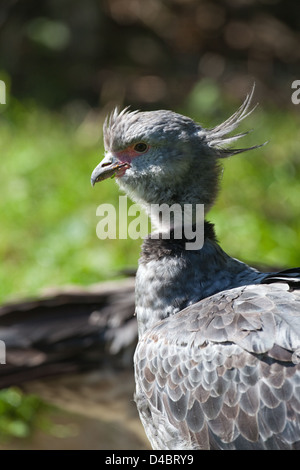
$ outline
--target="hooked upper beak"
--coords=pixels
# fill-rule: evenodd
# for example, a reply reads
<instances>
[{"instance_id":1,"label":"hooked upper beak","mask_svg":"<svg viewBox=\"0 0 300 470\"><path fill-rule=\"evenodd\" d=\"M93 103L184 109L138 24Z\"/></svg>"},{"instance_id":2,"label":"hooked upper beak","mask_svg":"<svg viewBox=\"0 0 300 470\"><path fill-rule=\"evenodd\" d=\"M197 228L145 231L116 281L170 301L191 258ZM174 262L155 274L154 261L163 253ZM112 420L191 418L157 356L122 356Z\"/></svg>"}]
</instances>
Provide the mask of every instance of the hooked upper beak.
<instances>
[{"instance_id":1,"label":"hooked upper beak","mask_svg":"<svg viewBox=\"0 0 300 470\"><path fill-rule=\"evenodd\" d=\"M97 166L92 173L91 178L91 183L93 187L96 183L115 176L121 176L125 173L126 169L130 168L130 164L126 162L121 162L117 160L109 153Z\"/></svg>"}]
</instances>

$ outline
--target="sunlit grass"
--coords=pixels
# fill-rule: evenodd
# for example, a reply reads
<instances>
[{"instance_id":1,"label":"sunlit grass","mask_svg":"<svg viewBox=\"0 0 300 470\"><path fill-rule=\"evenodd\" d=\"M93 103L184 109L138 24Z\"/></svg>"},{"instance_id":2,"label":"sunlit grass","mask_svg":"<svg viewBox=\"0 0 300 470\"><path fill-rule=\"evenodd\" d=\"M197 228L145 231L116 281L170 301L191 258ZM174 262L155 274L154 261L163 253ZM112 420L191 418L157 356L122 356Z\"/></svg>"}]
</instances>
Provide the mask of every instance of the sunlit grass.
<instances>
[{"instance_id":1,"label":"sunlit grass","mask_svg":"<svg viewBox=\"0 0 300 470\"><path fill-rule=\"evenodd\" d=\"M218 226L218 234L223 248L235 256L240 257L247 261L261 263L281 267L300 265L300 252L299 248L300 226L300 148L299 133L300 123L299 114L285 112L273 109L266 109L260 108L243 124L242 128L254 128L253 133L243 139L243 145L248 146L269 141L266 146L231 158L224 163L224 171L222 181L222 190L211 216Z\"/></svg>"},{"instance_id":2,"label":"sunlit grass","mask_svg":"<svg viewBox=\"0 0 300 470\"><path fill-rule=\"evenodd\" d=\"M20 296L30 295L45 287L74 283L89 284L114 276L122 267L136 264L139 248L137 243L113 240L101 241L96 237L96 208L100 203L109 202L117 204L118 192L113 180L93 189L90 183L90 175L92 170L102 157L103 151L100 141L91 146L81 137L78 125L71 125L63 116L38 109L33 106L29 108L14 104L15 108L3 115L0 124L0 151L2 159L2 168L0 176L1 194L0 206L1 214L0 249L1 260L0 281L1 300L15 295ZM101 135L101 120L97 134Z\"/></svg>"},{"instance_id":3,"label":"sunlit grass","mask_svg":"<svg viewBox=\"0 0 300 470\"><path fill-rule=\"evenodd\" d=\"M102 116L90 112L82 122L63 114L46 111L31 104L22 104L12 101L0 117L0 149L1 161L0 184L1 191L0 206L1 219L0 242L0 303L13 298L36 295L44 288L69 284L86 285L119 276L122 269L136 267L142 240L99 240L96 235L97 218L96 209L99 204L110 202L117 208L119 192L114 181L108 180L92 188L90 184L90 173L103 156L101 137ZM246 147L270 140L263 148L231 158L223 162L222 189L215 207L207 217L216 224L217 234L223 248L231 255L247 261L281 267L300 266L299 238L300 234L300 144L299 139L300 117L295 110L287 111L268 109L262 104L242 125L240 130L255 129L241 142ZM36 426L44 425L40 418L45 406L38 398L22 396L15 388L1 392L0 401L1 414L0 437L28 437ZM222 104L220 93L210 85L199 86L179 111L190 115L207 127L213 126L230 115L239 103Z\"/></svg>"},{"instance_id":4,"label":"sunlit grass","mask_svg":"<svg viewBox=\"0 0 300 470\"><path fill-rule=\"evenodd\" d=\"M117 206L119 193L114 181L109 180L92 188L90 184L90 173L103 156L101 137L102 118L97 113L79 123L65 115L40 109L33 104L23 105L14 101L0 116L1 192L0 206L1 216L0 247L1 264L0 273L0 302L13 297L34 295L45 287L77 283L85 285L116 276L121 269L136 266L141 240L99 240L96 235L96 208L100 203L109 202ZM300 173L299 113L266 108L263 103L242 125L242 129L254 128L253 132L243 139L242 144L246 146L270 141L264 148L231 158L223 162L222 190L215 207L209 216L210 220L216 223L218 236L223 248L232 255L253 262L272 264L279 266L300 265L299 237L300 233L299 201L300 197L299 177ZM180 111L190 113L206 126L214 125L234 111L238 103L228 103L223 106L218 93L212 93L204 120L201 114L201 92L205 104L207 99L205 87L197 90L196 108L191 109L188 101Z\"/></svg>"}]
</instances>

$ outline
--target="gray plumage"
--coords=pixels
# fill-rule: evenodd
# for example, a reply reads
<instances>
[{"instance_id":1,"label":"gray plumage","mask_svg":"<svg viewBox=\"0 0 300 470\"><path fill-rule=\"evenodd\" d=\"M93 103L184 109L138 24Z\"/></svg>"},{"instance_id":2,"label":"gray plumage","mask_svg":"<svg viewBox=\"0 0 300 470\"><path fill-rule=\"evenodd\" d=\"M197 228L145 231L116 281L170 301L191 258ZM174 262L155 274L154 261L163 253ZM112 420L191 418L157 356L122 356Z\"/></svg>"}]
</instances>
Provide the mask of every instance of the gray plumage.
<instances>
[{"instance_id":1,"label":"gray plumage","mask_svg":"<svg viewBox=\"0 0 300 470\"><path fill-rule=\"evenodd\" d=\"M277 449L299 448L300 436L299 418L300 408L300 353L300 298L299 291L290 292L287 283L267 285L244 286L218 293L187 308L152 327L140 340L135 355L137 386L136 397L141 419L154 449Z\"/></svg>"},{"instance_id":2,"label":"gray plumage","mask_svg":"<svg viewBox=\"0 0 300 470\"><path fill-rule=\"evenodd\" d=\"M135 355L136 403L147 435L154 449L287 449L300 447L300 269L273 274L263 273L227 255L218 244L211 224L204 222L205 235L203 247L198 250L186 250L185 239L175 240L172 224L164 229L169 235L169 239L149 237L144 240L136 281L136 310L139 332L139 341ZM104 125L105 158L92 173L92 184L111 175L111 169L117 168L116 176L119 186L150 213L151 204L194 204L204 203L207 214L217 195L220 171L219 159L250 149L230 149L224 147L245 134L227 137L249 113L251 93L237 112L224 123L208 131L190 119L169 111L139 112L115 111Z\"/></svg>"}]
</instances>

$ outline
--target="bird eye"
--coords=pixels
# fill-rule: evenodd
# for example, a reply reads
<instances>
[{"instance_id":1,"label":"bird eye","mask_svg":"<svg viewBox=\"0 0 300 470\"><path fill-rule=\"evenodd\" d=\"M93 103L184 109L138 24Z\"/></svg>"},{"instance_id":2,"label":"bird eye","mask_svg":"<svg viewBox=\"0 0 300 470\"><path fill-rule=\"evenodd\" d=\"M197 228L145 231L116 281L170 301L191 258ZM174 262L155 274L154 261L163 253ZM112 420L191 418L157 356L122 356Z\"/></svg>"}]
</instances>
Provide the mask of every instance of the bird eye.
<instances>
[{"instance_id":1,"label":"bird eye","mask_svg":"<svg viewBox=\"0 0 300 470\"><path fill-rule=\"evenodd\" d=\"M144 153L148 148L148 145L142 142L135 144L134 149L136 151L140 153Z\"/></svg>"}]
</instances>

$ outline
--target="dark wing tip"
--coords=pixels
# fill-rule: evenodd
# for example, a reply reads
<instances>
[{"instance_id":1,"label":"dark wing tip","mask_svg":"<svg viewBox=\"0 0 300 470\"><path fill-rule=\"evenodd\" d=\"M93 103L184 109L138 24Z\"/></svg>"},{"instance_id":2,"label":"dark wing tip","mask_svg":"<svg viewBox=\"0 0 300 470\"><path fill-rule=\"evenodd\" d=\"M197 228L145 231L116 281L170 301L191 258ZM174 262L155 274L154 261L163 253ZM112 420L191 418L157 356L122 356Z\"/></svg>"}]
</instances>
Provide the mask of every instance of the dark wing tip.
<instances>
[{"instance_id":1,"label":"dark wing tip","mask_svg":"<svg viewBox=\"0 0 300 470\"><path fill-rule=\"evenodd\" d=\"M262 279L261 284L266 284L277 283L283 282L288 283L289 287L293 289L300 289L300 268L291 268L293 269L289 269L266 275L266 277Z\"/></svg>"}]
</instances>

